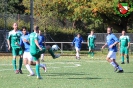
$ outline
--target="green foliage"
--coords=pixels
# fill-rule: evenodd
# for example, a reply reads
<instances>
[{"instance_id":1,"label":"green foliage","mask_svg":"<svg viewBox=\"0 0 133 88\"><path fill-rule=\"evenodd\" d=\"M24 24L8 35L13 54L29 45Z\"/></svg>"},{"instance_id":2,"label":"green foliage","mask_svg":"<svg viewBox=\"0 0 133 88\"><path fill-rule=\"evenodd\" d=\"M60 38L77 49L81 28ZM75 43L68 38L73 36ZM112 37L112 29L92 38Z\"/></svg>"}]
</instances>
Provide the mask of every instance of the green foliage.
<instances>
[{"instance_id":1,"label":"green foliage","mask_svg":"<svg viewBox=\"0 0 133 88\"><path fill-rule=\"evenodd\" d=\"M24 6L22 3L23 0L1 0L0 3L0 12L3 13L7 11L7 13L12 13L10 14L14 13L19 14L23 14L24 13L26 8Z\"/></svg>"}]
</instances>

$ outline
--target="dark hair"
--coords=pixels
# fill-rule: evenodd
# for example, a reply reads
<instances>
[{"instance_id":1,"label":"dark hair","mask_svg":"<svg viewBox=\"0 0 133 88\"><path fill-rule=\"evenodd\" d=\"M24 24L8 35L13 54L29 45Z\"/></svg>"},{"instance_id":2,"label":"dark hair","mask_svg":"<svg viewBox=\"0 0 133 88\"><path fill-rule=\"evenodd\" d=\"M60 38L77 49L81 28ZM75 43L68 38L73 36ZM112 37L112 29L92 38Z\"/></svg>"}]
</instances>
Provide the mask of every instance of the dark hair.
<instances>
[{"instance_id":1,"label":"dark hair","mask_svg":"<svg viewBox=\"0 0 133 88\"><path fill-rule=\"evenodd\" d=\"M34 30L39 30L39 26L34 26Z\"/></svg>"},{"instance_id":2,"label":"dark hair","mask_svg":"<svg viewBox=\"0 0 133 88\"><path fill-rule=\"evenodd\" d=\"M93 32L94 32L94 29L90 30Z\"/></svg>"},{"instance_id":3,"label":"dark hair","mask_svg":"<svg viewBox=\"0 0 133 88\"><path fill-rule=\"evenodd\" d=\"M111 29L112 32L112 27L106 27L109 28Z\"/></svg>"},{"instance_id":4,"label":"dark hair","mask_svg":"<svg viewBox=\"0 0 133 88\"><path fill-rule=\"evenodd\" d=\"M121 31L126 31L124 29Z\"/></svg>"},{"instance_id":5,"label":"dark hair","mask_svg":"<svg viewBox=\"0 0 133 88\"><path fill-rule=\"evenodd\" d=\"M82 35L79 33L77 33L77 35Z\"/></svg>"},{"instance_id":6,"label":"dark hair","mask_svg":"<svg viewBox=\"0 0 133 88\"><path fill-rule=\"evenodd\" d=\"M26 31L27 29L24 25L21 30L22 32L24 28Z\"/></svg>"}]
</instances>

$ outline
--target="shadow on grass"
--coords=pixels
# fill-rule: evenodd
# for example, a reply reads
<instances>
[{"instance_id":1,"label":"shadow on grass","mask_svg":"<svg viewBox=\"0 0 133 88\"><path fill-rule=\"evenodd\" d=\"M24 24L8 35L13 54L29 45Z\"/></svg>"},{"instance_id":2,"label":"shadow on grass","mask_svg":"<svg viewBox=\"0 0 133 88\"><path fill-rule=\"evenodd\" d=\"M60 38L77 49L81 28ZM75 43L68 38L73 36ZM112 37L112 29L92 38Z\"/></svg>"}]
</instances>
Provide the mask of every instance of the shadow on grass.
<instances>
[{"instance_id":1,"label":"shadow on grass","mask_svg":"<svg viewBox=\"0 0 133 88\"><path fill-rule=\"evenodd\" d=\"M78 73L45 73L46 76L67 76L76 75L74 76L79 75L88 75L90 74Z\"/></svg>"},{"instance_id":2,"label":"shadow on grass","mask_svg":"<svg viewBox=\"0 0 133 88\"><path fill-rule=\"evenodd\" d=\"M132 74L133 72L125 72L123 73L128 73Z\"/></svg>"},{"instance_id":3,"label":"shadow on grass","mask_svg":"<svg viewBox=\"0 0 133 88\"><path fill-rule=\"evenodd\" d=\"M103 79L101 78L94 77L96 78L89 77L79 78L81 77L77 78L67 78L70 79L90 79L88 80L93 79Z\"/></svg>"}]
</instances>

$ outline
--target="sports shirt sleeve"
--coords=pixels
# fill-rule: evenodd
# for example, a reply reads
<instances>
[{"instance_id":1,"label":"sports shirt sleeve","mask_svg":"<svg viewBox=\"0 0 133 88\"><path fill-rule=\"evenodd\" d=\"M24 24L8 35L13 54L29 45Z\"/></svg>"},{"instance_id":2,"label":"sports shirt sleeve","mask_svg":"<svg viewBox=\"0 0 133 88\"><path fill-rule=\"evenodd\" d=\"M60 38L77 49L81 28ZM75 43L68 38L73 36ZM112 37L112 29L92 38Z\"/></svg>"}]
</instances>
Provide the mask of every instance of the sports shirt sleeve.
<instances>
[{"instance_id":1,"label":"sports shirt sleeve","mask_svg":"<svg viewBox=\"0 0 133 88\"><path fill-rule=\"evenodd\" d=\"M114 35L112 37L115 42L119 42L118 38Z\"/></svg>"},{"instance_id":2,"label":"sports shirt sleeve","mask_svg":"<svg viewBox=\"0 0 133 88\"><path fill-rule=\"evenodd\" d=\"M128 44L130 41L130 40L129 36L127 36Z\"/></svg>"},{"instance_id":3,"label":"sports shirt sleeve","mask_svg":"<svg viewBox=\"0 0 133 88\"><path fill-rule=\"evenodd\" d=\"M21 36L20 38L20 45L22 48L23 45L23 41Z\"/></svg>"},{"instance_id":4,"label":"sports shirt sleeve","mask_svg":"<svg viewBox=\"0 0 133 88\"><path fill-rule=\"evenodd\" d=\"M75 41L75 37L72 43L73 46L75 42Z\"/></svg>"}]
</instances>

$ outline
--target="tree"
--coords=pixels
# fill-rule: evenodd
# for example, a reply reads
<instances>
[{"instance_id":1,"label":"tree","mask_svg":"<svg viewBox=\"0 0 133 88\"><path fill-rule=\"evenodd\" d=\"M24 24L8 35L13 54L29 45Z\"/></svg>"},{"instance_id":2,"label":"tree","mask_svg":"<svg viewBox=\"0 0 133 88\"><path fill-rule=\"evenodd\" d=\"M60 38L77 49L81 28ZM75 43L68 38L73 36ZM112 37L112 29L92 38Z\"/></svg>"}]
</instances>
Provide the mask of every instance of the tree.
<instances>
[{"instance_id":1,"label":"tree","mask_svg":"<svg viewBox=\"0 0 133 88\"><path fill-rule=\"evenodd\" d=\"M24 6L22 3L23 0L1 0L0 3L0 12L2 13L6 11L8 12L6 13L10 13L23 14L24 13L26 8Z\"/></svg>"},{"instance_id":2,"label":"tree","mask_svg":"<svg viewBox=\"0 0 133 88\"><path fill-rule=\"evenodd\" d=\"M65 21L66 19L72 21L75 28L80 29L86 30L86 26L90 25L90 22L92 22L92 18L94 20L99 20L103 22L105 24L109 26L112 26L117 32L121 32L121 30L125 29L127 32L127 24L133 21L133 11L127 16L125 17L124 15L123 17L119 16L115 10L116 7L119 12L117 4L120 0L86 0L35 0L34 4L34 8L35 12L34 14L40 16L42 15L43 16L47 14L47 16L55 17L59 19L65 26ZM131 7L131 3L133 2L133 0L124 0L125 2L129 2L130 11L131 9L132 11ZM25 5L26 7L26 4L27 0L24 0ZM29 7L27 6L28 9L25 11L29 12Z\"/></svg>"}]
</instances>

